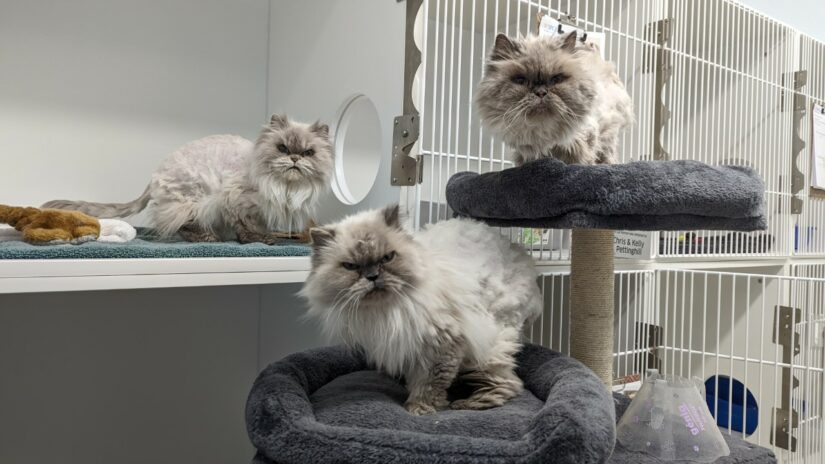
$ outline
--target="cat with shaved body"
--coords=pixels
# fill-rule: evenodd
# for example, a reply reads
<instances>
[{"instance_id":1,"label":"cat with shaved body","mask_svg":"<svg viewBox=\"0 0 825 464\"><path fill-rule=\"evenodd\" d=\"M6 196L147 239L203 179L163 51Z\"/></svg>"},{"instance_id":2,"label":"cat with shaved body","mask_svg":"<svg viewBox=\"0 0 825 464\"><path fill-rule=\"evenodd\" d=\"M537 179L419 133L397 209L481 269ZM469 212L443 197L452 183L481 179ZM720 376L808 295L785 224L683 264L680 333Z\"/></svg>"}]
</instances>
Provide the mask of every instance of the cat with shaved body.
<instances>
[{"instance_id":1,"label":"cat with shaved body","mask_svg":"<svg viewBox=\"0 0 825 464\"><path fill-rule=\"evenodd\" d=\"M140 197L128 203L97 203L78 201L55 200L42 205L47 208L77 210L98 218L128 217L147 208L155 230L162 237L169 237L177 233L186 240L194 242L214 242L226 240L237 240L243 243L258 242L272 244L284 238L308 238L306 232L320 196L328 189L333 169L333 155L328 126L319 122L308 124L290 121L285 115L273 115L255 142L234 135L214 135L188 143L171 154L153 174L149 185Z\"/></svg>"}]
</instances>

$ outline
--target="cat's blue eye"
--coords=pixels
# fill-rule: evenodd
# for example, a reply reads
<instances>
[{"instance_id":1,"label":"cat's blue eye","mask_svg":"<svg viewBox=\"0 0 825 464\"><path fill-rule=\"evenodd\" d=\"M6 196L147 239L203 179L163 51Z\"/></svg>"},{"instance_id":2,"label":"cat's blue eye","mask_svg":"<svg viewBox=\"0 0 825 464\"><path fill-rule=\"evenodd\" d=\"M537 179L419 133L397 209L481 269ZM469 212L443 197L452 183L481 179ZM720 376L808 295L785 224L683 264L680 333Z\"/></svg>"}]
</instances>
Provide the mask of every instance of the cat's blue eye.
<instances>
[{"instance_id":1,"label":"cat's blue eye","mask_svg":"<svg viewBox=\"0 0 825 464\"><path fill-rule=\"evenodd\" d=\"M527 81L526 77L522 76L517 76L512 79L512 82L518 85L526 85Z\"/></svg>"},{"instance_id":2,"label":"cat's blue eye","mask_svg":"<svg viewBox=\"0 0 825 464\"><path fill-rule=\"evenodd\" d=\"M549 83L551 85L559 84L567 79L567 76L563 74L556 74L550 78Z\"/></svg>"},{"instance_id":3,"label":"cat's blue eye","mask_svg":"<svg viewBox=\"0 0 825 464\"><path fill-rule=\"evenodd\" d=\"M384 264L388 263L391 261L395 258L397 252L393 251L384 256L381 261L383 265Z\"/></svg>"},{"instance_id":4,"label":"cat's blue eye","mask_svg":"<svg viewBox=\"0 0 825 464\"><path fill-rule=\"evenodd\" d=\"M315 153L316 152L312 149L307 149L309 150L305 150L302 154L302 156L309 157L313 156Z\"/></svg>"},{"instance_id":5,"label":"cat's blue eye","mask_svg":"<svg viewBox=\"0 0 825 464\"><path fill-rule=\"evenodd\" d=\"M348 270L355 270L357 269L357 265L353 263L347 262L343 262L341 263L344 268Z\"/></svg>"},{"instance_id":6,"label":"cat's blue eye","mask_svg":"<svg viewBox=\"0 0 825 464\"><path fill-rule=\"evenodd\" d=\"M289 154L289 152L288 147L284 144L279 144L277 147L279 151L285 154Z\"/></svg>"}]
</instances>

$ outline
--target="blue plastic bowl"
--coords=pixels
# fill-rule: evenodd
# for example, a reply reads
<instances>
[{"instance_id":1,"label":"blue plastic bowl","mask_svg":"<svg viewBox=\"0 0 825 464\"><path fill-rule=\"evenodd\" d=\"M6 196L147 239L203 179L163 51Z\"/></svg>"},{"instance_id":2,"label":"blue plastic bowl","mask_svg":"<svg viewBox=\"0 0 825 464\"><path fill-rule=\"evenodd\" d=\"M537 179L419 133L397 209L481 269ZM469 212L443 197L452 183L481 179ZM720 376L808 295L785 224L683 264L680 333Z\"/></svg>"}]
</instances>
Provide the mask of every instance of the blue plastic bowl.
<instances>
[{"instance_id":1,"label":"blue plastic bowl","mask_svg":"<svg viewBox=\"0 0 825 464\"><path fill-rule=\"evenodd\" d=\"M742 382L734 378L731 392L731 379L727 376L711 376L705 381L706 399L710 412L714 416L718 426L724 428L729 428L734 431L743 432L747 437L757 429L759 417L759 410L755 397L750 390L746 390ZM718 394L717 391L717 377L718 379ZM718 399L718 409L716 405Z\"/></svg>"}]
</instances>

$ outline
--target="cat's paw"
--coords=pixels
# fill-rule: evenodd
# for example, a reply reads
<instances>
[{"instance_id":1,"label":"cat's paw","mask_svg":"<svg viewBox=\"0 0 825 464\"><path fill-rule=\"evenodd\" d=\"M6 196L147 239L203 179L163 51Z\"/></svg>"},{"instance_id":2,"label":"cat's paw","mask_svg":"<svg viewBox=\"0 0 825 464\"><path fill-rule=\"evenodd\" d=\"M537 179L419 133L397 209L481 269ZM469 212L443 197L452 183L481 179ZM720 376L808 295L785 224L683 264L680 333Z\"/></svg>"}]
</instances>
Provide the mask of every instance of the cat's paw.
<instances>
[{"instance_id":1,"label":"cat's paw","mask_svg":"<svg viewBox=\"0 0 825 464\"><path fill-rule=\"evenodd\" d=\"M489 409L500 405L496 404L492 404L488 402L483 402L472 398L463 399L454 401L450 404L450 408L454 410L482 410Z\"/></svg>"},{"instance_id":2,"label":"cat's paw","mask_svg":"<svg viewBox=\"0 0 825 464\"><path fill-rule=\"evenodd\" d=\"M444 398L441 398L434 401L434 406L438 411L449 409L451 403L448 399L447 401L446 394Z\"/></svg>"},{"instance_id":3,"label":"cat's paw","mask_svg":"<svg viewBox=\"0 0 825 464\"><path fill-rule=\"evenodd\" d=\"M405 403L404 407L410 414L418 416L432 414L436 412L435 406L423 402L417 401L410 401Z\"/></svg>"}]
</instances>

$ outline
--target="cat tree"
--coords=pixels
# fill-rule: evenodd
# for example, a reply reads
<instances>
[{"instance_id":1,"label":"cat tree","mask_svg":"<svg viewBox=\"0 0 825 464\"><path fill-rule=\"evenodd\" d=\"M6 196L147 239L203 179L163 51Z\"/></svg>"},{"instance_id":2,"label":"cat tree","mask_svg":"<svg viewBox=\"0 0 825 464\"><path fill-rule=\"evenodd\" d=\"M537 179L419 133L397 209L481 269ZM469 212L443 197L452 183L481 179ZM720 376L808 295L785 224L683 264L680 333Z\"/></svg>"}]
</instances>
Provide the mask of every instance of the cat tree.
<instances>
[{"instance_id":1,"label":"cat tree","mask_svg":"<svg viewBox=\"0 0 825 464\"><path fill-rule=\"evenodd\" d=\"M614 446L616 417L622 415L630 400L603 387L613 380L613 230L681 230L685 229L764 230L763 182L750 168L714 167L691 161L645 162L606 166L569 166L548 158L519 167L485 174L466 172L453 175L447 186L447 202L460 215L476 217L499 227L573 228L571 259L571 351L581 364L541 346L526 344L516 356L516 373L524 382L526 401L513 401L487 411L442 411L434 413L437 420L409 415L401 406L407 390L397 380L372 371L360 352L337 347L321 348L294 354L270 366L258 376L246 406L247 430L258 453L253 463L316 462L333 459L344 462L606 462L615 464L653 462L641 452ZM724 435L736 462L775 462L770 451Z\"/></svg>"},{"instance_id":2,"label":"cat tree","mask_svg":"<svg viewBox=\"0 0 825 464\"><path fill-rule=\"evenodd\" d=\"M767 228L764 213L764 184L756 173L749 168L729 166L715 167L693 161L655 161L593 166L566 165L554 159L543 159L519 167L483 174L465 172L454 174L447 186L447 202L457 215L476 218L495 226L561 229L572 229L570 297L570 341L571 355L593 370L604 383L609 385L613 382L614 284L614 230L712 230L753 231Z\"/></svg>"}]
</instances>

